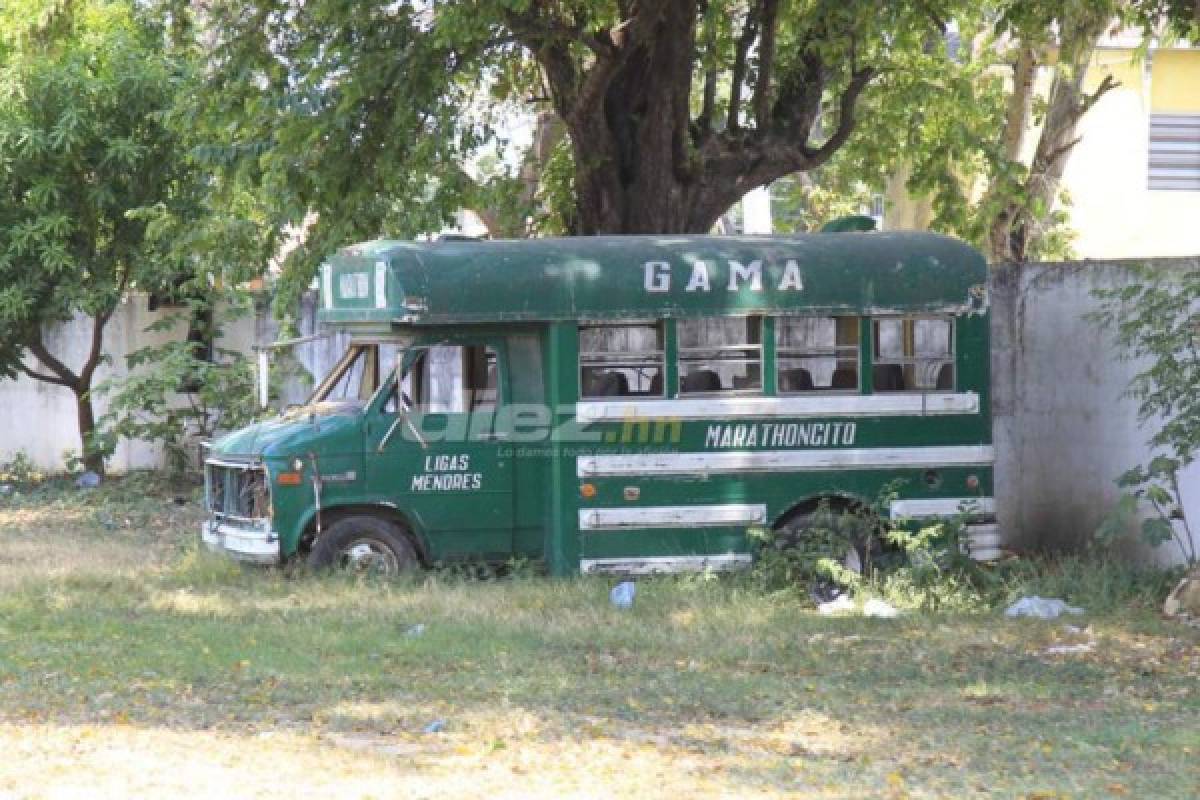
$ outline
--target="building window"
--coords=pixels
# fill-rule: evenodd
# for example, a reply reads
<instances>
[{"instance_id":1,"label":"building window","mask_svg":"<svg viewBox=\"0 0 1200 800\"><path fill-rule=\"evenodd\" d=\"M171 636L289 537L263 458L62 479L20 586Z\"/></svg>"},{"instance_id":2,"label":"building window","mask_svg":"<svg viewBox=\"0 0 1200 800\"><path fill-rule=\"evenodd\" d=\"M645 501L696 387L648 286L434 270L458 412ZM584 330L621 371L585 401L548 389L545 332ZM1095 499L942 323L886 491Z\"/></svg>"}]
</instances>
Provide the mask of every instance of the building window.
<instances>
[{"instance_id":1,"label":"building window","mask_svg":"<svg viewBox=\"0 0 1200 800\"><path fill-rule=\"evenodd\" d=\"M953 391L955 385L954 362L953 321L947 318L887 318L873 320L874 341L873 384L875 392L908 391Z\"/></svg>"},{"instance_id":2,"label":"building window","mask_svg":"<svg viewBox=\"0 0 1200 800\"><path fill-rule=\"evenodd\" d=\"M838 391L857 392L859 385L859 317L782 317L775 320L777 363L777 388L780 395L816 391Z\"/></svg>"},{"instance_id":3,"label":"building window","mask_svg":"<svg viewBox=\"0 0 1200 800\"><path fill-rule=\"evenodd\" d=\"M664 393L664 380L665 352L662 322L640 322L636 323L586 323L579 326L580 377L581 396L585 398L608 397L662 397Z\"/></svg>"},{"instance_id":4,"label":"building window","mask_svg":"<svg viewBox=\"0 0 1200 800\"><path fill-rule=\"evenodd\" d=\"M1148 169L1148 189L1153 190L1169 190L1200 191L1200 114L1151 114L1149 124Z\"/></svg>"},{"instance_id":5,"label":"building window","mask_svg":"<svg viewBox=\"0 0 1200 800\"><path fill-rule=\"evenodd\" d=\"M760 317L726 317L721 318L683 319L677 323L679 358L680 394L759 392L762 388L762 321Z\"/></svg>"}]
</instances>

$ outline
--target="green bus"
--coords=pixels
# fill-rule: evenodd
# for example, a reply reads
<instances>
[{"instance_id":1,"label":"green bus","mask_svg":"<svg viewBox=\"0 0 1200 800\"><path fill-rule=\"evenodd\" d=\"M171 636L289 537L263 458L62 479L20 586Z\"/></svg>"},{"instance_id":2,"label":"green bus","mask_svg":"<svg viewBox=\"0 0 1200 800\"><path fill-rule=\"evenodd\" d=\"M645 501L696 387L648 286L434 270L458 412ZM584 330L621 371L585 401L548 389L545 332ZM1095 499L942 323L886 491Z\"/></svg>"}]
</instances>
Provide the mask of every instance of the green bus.
<instances>
[{"instance_id":1,"label":"green bus","mask_svg":"<svg viewBox=\"0 0 1200 800\"><path fill-rule=\"evenodd\" d=\"M753 528L774 527L800 536L817 508L865 508L887 487L899 487L889 513L911 520L956 515L969 503L968 547L977 559L997 557L989 396L989 322L984 258L961 241L926 233L872 232L775 237L637 236L420 243L382 240L346 247L320 266L318 320L348 337L346 352L304 405L216 440L207 455L205 543L240 559L272 564L302 556L312 564L389 572L463 560L535 560L553 574L659 572L743 568L755 558Z\"/></svg>"}]
</instances>

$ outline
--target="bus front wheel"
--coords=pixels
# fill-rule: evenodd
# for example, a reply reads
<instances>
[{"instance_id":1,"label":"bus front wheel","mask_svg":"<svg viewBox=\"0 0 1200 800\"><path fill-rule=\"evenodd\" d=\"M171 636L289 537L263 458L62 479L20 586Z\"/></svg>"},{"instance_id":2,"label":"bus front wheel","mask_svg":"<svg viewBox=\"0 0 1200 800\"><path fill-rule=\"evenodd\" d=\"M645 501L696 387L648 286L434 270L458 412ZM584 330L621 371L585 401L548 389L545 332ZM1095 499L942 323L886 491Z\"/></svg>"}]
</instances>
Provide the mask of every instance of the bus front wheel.
<instances>
[{"instance_id":1,"label":"bus front wheel","mask_svg":"<svg viewBox=\"0 0 1200 800\"><path fill-rule=\"evenodd\" d=\"M419 565L415 549L402 530L391 522L372 516L356 515L343 518L333 524L317 538L307 560L310 567L319 570L338 570L360 574L393 576L415 570Z\"/></svg>"}]
</instances>

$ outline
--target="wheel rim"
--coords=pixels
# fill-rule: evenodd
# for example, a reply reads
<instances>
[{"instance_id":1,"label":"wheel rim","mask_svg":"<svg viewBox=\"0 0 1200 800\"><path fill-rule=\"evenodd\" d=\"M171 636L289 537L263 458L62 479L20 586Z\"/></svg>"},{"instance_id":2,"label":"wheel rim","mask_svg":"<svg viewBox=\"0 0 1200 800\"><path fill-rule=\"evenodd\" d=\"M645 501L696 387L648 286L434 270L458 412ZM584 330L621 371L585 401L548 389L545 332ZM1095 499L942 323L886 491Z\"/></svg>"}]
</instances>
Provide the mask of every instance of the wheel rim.
<instances>
[{"instance_id":1,"label":"wheel rim","mask_svg":"<svg viewBox=\"0 0 1200 800\"><path fill-rule=\"evenodd\" d=\"M338 566L347 571L361 574L394 575L399 573L399 560L390 547L376 539L363 537L352 541L338 552Z\"/></svg>"}]
</instances>

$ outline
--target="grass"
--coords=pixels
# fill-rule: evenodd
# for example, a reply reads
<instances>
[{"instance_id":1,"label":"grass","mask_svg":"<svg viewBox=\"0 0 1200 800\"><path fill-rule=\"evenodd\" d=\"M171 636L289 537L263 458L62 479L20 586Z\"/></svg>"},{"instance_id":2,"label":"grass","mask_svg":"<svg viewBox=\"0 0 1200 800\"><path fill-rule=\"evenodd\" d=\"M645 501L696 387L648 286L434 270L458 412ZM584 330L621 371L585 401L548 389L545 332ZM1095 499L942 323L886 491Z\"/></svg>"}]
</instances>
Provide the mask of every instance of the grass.
<instances>
[{"instance_id":1,"label":"grass","mask_svg":"<svg viewBox=\"0 0 1200 800\"><path fill-rule=\"evenodd\" d=\"M1200 789L1200 635L1120 600L1139 595L1121 576L1067 562L1028 573L1028 585L1094 595L1103 612L1067 622L1006 621L1000 614L910 614L895 620L819 617L797 593L759 591L739 581L657 580L640 582L635 608L622 612L608 606L609 581L522 578L476 583L438 574L398 585L243 569L195 550L196 509L148 478L116 481L91 493L56 485L0 500L0 750L0 797L153 795L411 797L711 797L1195 797ZM1090 643L1085 652L1053 655L1047 647Z\"/></svg>"}]
</instances>

